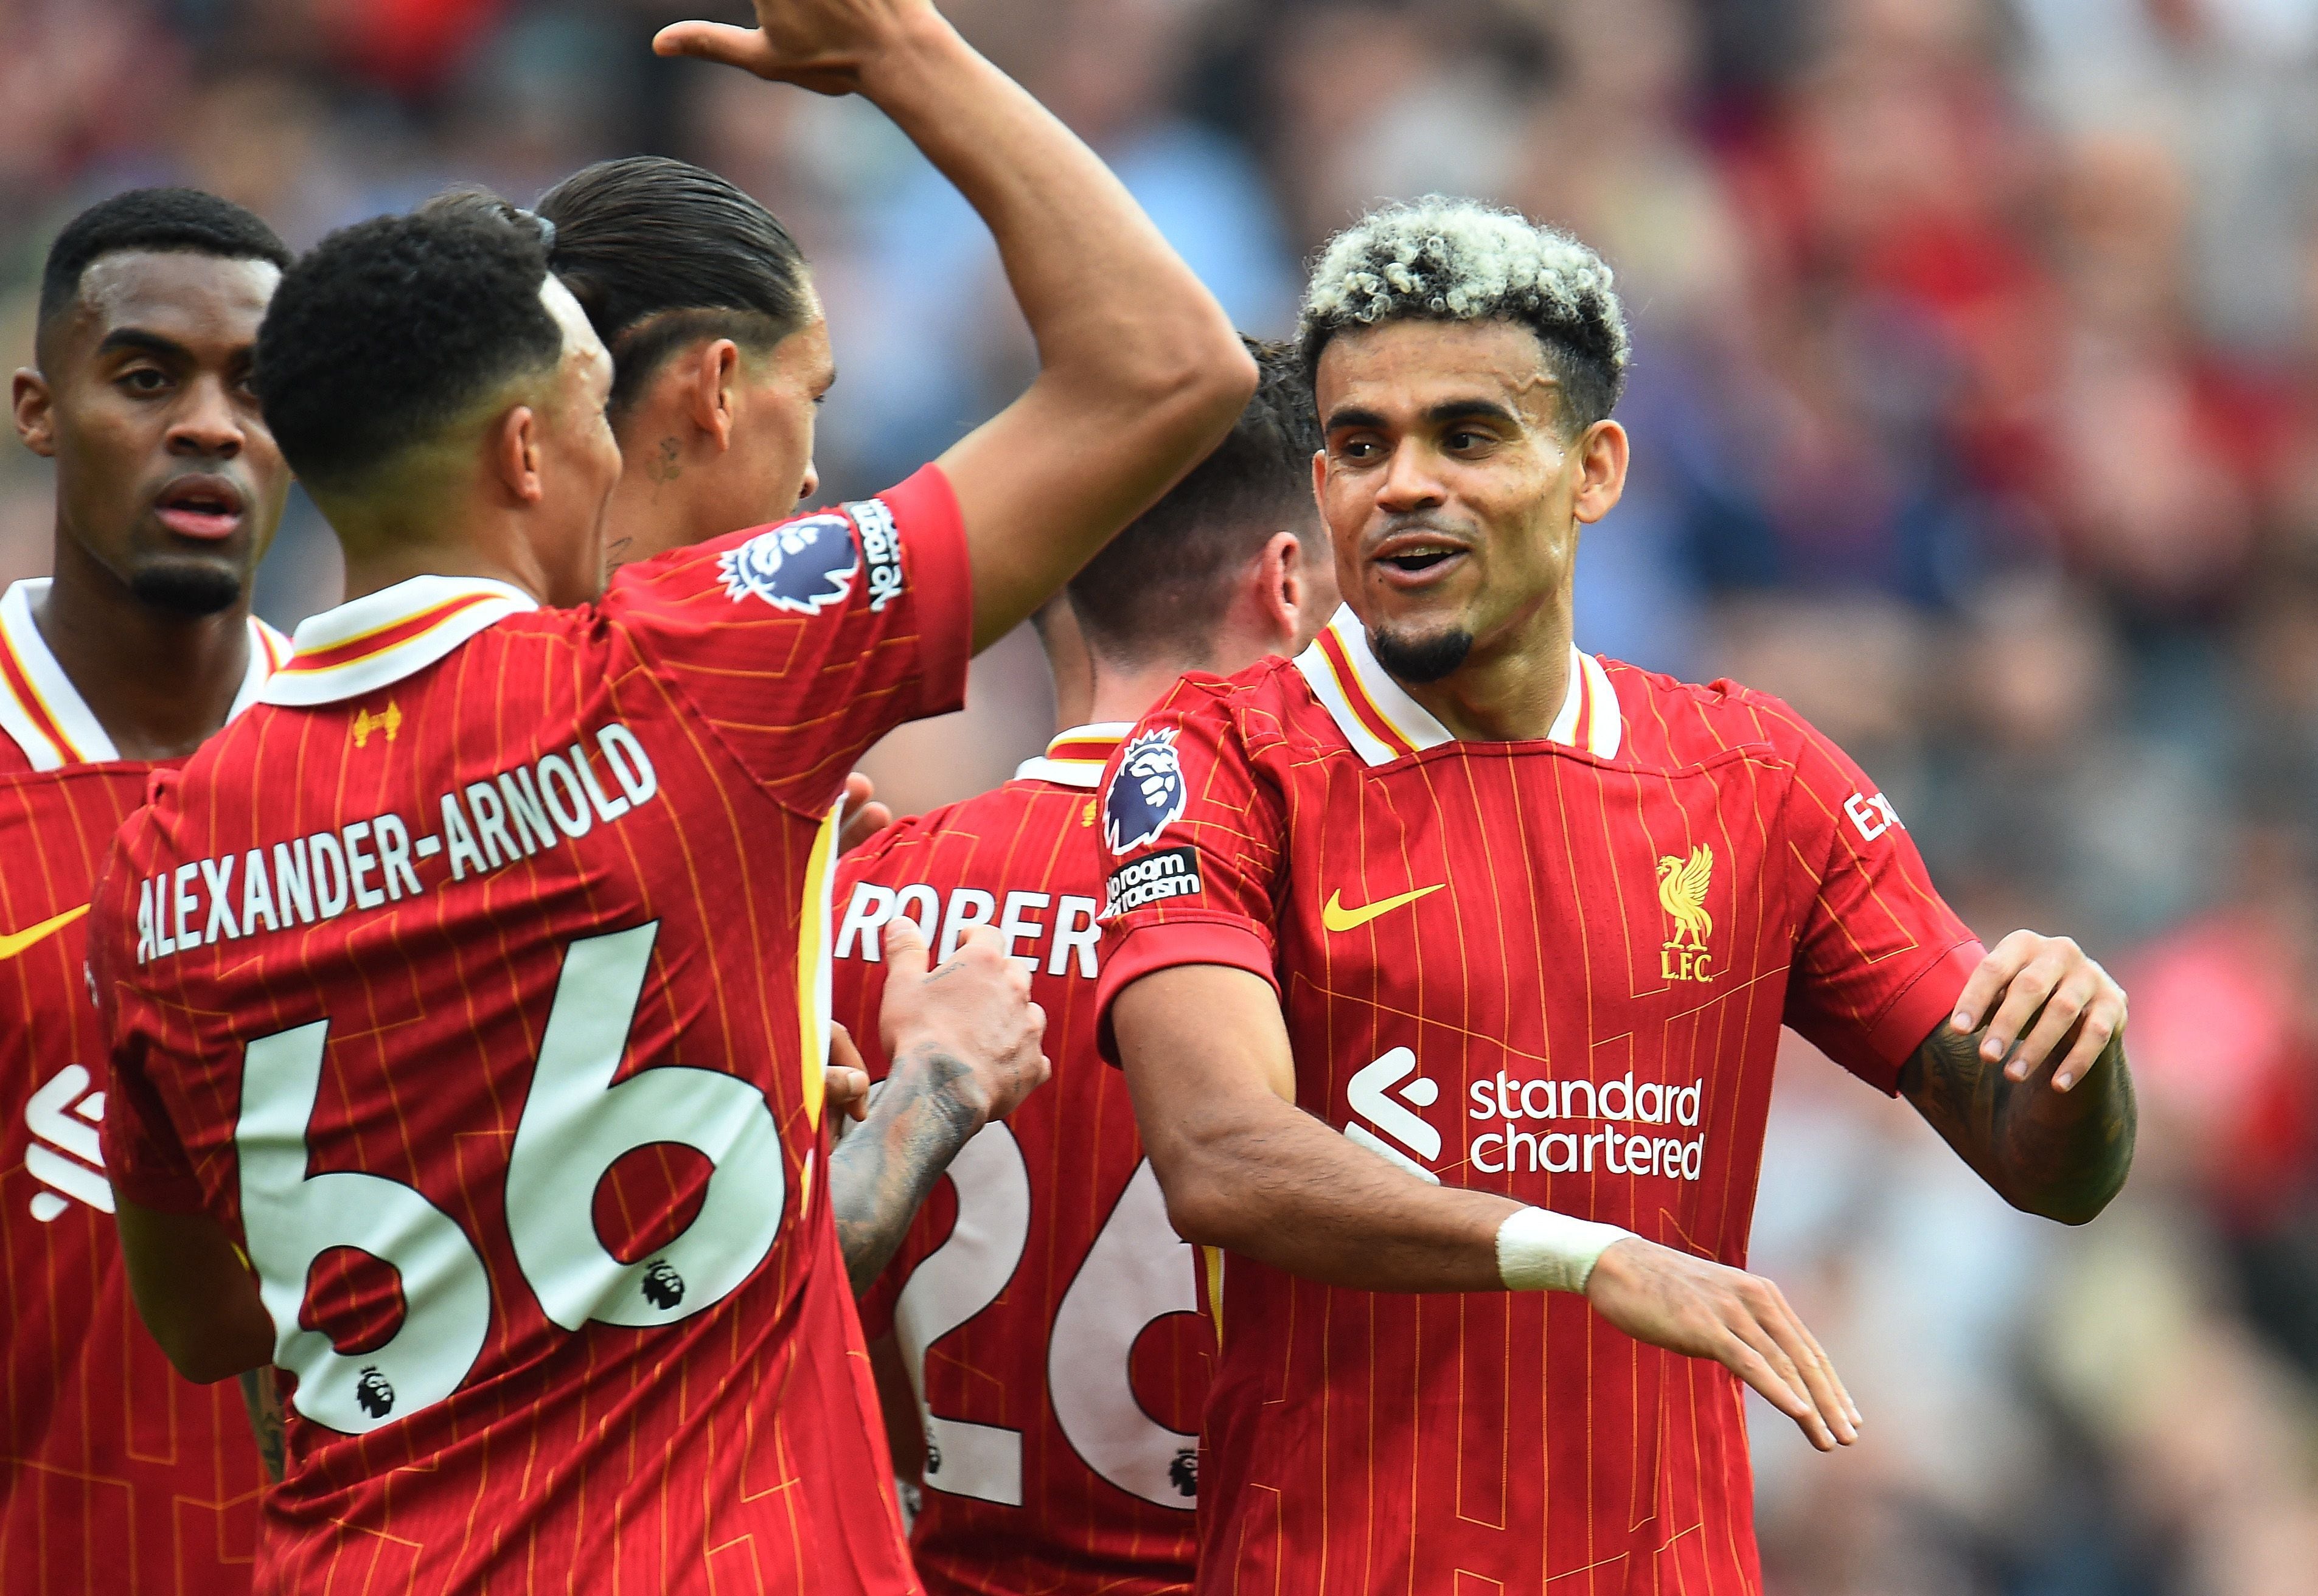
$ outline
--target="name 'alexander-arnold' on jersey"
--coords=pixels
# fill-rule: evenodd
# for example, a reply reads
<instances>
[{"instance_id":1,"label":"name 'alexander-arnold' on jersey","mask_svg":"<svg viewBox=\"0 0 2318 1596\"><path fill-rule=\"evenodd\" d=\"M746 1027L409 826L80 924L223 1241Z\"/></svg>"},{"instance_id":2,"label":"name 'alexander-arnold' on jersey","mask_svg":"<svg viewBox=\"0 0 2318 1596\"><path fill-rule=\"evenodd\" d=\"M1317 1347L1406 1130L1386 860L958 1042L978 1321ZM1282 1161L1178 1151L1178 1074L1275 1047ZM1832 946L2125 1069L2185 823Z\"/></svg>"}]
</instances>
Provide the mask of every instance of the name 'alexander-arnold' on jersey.
<instances>
[{"instance_id":1,"label":"name 'alexander-arnold' on jersey","mask_svg":"<svg viewBox=\"0 0 2318 1596\"><path fill-rule=\"evenodd\" d=\"M139 878L136 958L139 964L203 946L334 919L349 910L375 910L439 885L490 872L587 835L597 823L615 824L659 793L658 776L642 739L616 720L570 747L440 794L438 829L417 829L399 811L386 811L328 829L185 863Z\"/></svg>"}]
</instances>

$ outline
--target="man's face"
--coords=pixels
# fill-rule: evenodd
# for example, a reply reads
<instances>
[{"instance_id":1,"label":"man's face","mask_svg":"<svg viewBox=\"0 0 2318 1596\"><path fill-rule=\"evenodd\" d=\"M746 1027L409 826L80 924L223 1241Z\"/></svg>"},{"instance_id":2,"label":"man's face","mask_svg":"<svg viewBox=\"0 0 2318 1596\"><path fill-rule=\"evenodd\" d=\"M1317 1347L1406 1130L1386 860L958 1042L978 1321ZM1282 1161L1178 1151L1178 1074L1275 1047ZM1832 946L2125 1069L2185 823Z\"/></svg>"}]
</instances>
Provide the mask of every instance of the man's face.
<instances>
[{"instance_id":1,"label":"man's face","mask_svg":"<svg viewBox=\"0 0 2318 1596\"><path fill-rule=\"evenodd\" d=\"M123 252L97 258L83 275L77 298L42 340L41 368L16 373L13 414L20 435L35 453L56 460L59 527L65 536L148 605L191 615L216 613L243 599L280 519L291 477L248 384L256 333L281 273L272 264L184 252Z\"/></svg>"},{"instance_id":2,"label":"man's face","mask_svg":"<svg viewBox=\"0 0 2318 1596\"><path fill-rule=\"evenodd\" d=\"M622 472L621 454L606 414L613 372L613 362L573 296L552 275L542 283L541 299L564 334L562 354L549 390L536 408L540 428L541 525L570 541L555 551L568 557L554 560L555 591L544 596L553 605L586 602L600 594L605 575L605 518L611 494Z\"/></svg>"},{"instance_id":3,"label":"man's face","mask_svg":"<svg viewBox=\"0 0 2318 1596\"><path fill-rule=\"evenodd\" d=\"M1623 435L1614 437L1615 471L1603 471L1604 421L1574 442L1559 430L1559 391L1536 336L1514 323L1406 320L1338 334L1324 349L1316 382L1325 446L1316 466L1316 484L1343 596L1364 623L1382 663L1406 681L1438 681L1469 655L1521 638L1541 610L1567 605L1579 522L1595 520L1614 503L1623 478Z\"/></svg>"}]
</instances>

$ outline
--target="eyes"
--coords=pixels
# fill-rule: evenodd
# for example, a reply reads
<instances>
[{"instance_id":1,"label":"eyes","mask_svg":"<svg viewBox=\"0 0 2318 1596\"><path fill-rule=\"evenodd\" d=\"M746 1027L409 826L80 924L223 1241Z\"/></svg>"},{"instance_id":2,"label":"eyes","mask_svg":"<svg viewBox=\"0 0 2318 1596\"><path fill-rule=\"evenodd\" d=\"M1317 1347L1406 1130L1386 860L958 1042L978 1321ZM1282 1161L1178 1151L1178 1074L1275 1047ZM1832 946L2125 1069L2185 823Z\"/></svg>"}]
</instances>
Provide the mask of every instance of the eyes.
<instances>
[{"instance_id":1,"label":"eyes","mask_svg":"<svg viewBox=\"0 0 2318 1596\"><path fill-rule=\"evenodd\" d=\"M182 383L177 374L157 364L140 363L119 372L112 380L114 387L132 398L140 400L166 398L177 392ZM257 403L252 372L246 369L229 379L229 390L235 398L255 407Z\"/></svg>"},{"instance_id":2,"label":"eyes","mask_svg":"<svg viewBox=\"0 0 2318 1596\"><path fill-rule=\"evenodd\" d=\"M1354 433L1334 441L1330 451L1337 460L1349 464L1376 464L1389 458L1393 447L1388 440L1374 433ZM1439 452L1453 459L1470 459L1486 452L1498 441L1493 434L1475 426L1456 426L1439 435L1436 444Z\"/></svg>"}]
</instances>

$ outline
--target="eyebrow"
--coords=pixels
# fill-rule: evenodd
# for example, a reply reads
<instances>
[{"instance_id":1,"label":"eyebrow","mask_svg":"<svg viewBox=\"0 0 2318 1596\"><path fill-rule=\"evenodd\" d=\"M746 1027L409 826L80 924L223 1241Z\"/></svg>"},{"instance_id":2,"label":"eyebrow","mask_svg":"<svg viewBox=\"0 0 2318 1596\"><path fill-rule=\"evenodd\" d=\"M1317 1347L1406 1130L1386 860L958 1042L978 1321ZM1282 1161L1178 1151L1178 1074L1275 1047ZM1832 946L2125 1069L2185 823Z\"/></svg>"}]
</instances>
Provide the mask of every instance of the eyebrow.
<instances>
[{"instance_id":1,"label":"eyebrow","mask_svg":"<svg viewBox=\"0 0 2318 1596\"><path fill-rule=\"evenodd\" d=\"M133 327L124 327L111 331L99 344L96 352L100 355L118 350L133 350L165 358L182 360L190 358L190 352L181 344L157 334Z\"/></svg>"},{"instance_id":2,"label":"eyebrow","mask_svg":"<svg viewBox=\"0 0 2318 1596\"><path fill-rule=\"evenodd\" d=\"M1504 405L1486 399L1473 398L1444 401L1424 411L1423 420L1436 426L1463 420L1486 419L1517 427L1522 425L1521 419ZM1348 406L1331 413L1324 429L1329 432L1348 428L1385 428L1387 419L1377 411Z\"/></svg>"}]
</instances>

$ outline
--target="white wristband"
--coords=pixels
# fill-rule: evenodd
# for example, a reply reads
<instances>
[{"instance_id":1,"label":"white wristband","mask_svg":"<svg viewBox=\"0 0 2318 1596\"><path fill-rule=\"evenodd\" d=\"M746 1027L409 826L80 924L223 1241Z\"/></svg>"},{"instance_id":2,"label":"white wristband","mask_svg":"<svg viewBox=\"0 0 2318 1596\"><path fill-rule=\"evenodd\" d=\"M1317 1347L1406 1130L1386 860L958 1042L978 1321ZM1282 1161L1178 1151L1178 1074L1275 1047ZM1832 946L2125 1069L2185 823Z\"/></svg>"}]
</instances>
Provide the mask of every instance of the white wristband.
<instances>
[{"instance_id":1,"label":"white wristband","mask_svg":"<svg viewBox=\"0 0 2318 1596\"><path fill-rule=\"evenodd\" d=\"M1496 1245L1500 1278L1508 1289L1583 1292L1596 1261L1608 1247L1633 1233L1613 1225L1586 1221L1550 1210L1526 1206L1505 1219L1496 1233Z\"/></svg>"}]
</instances>

